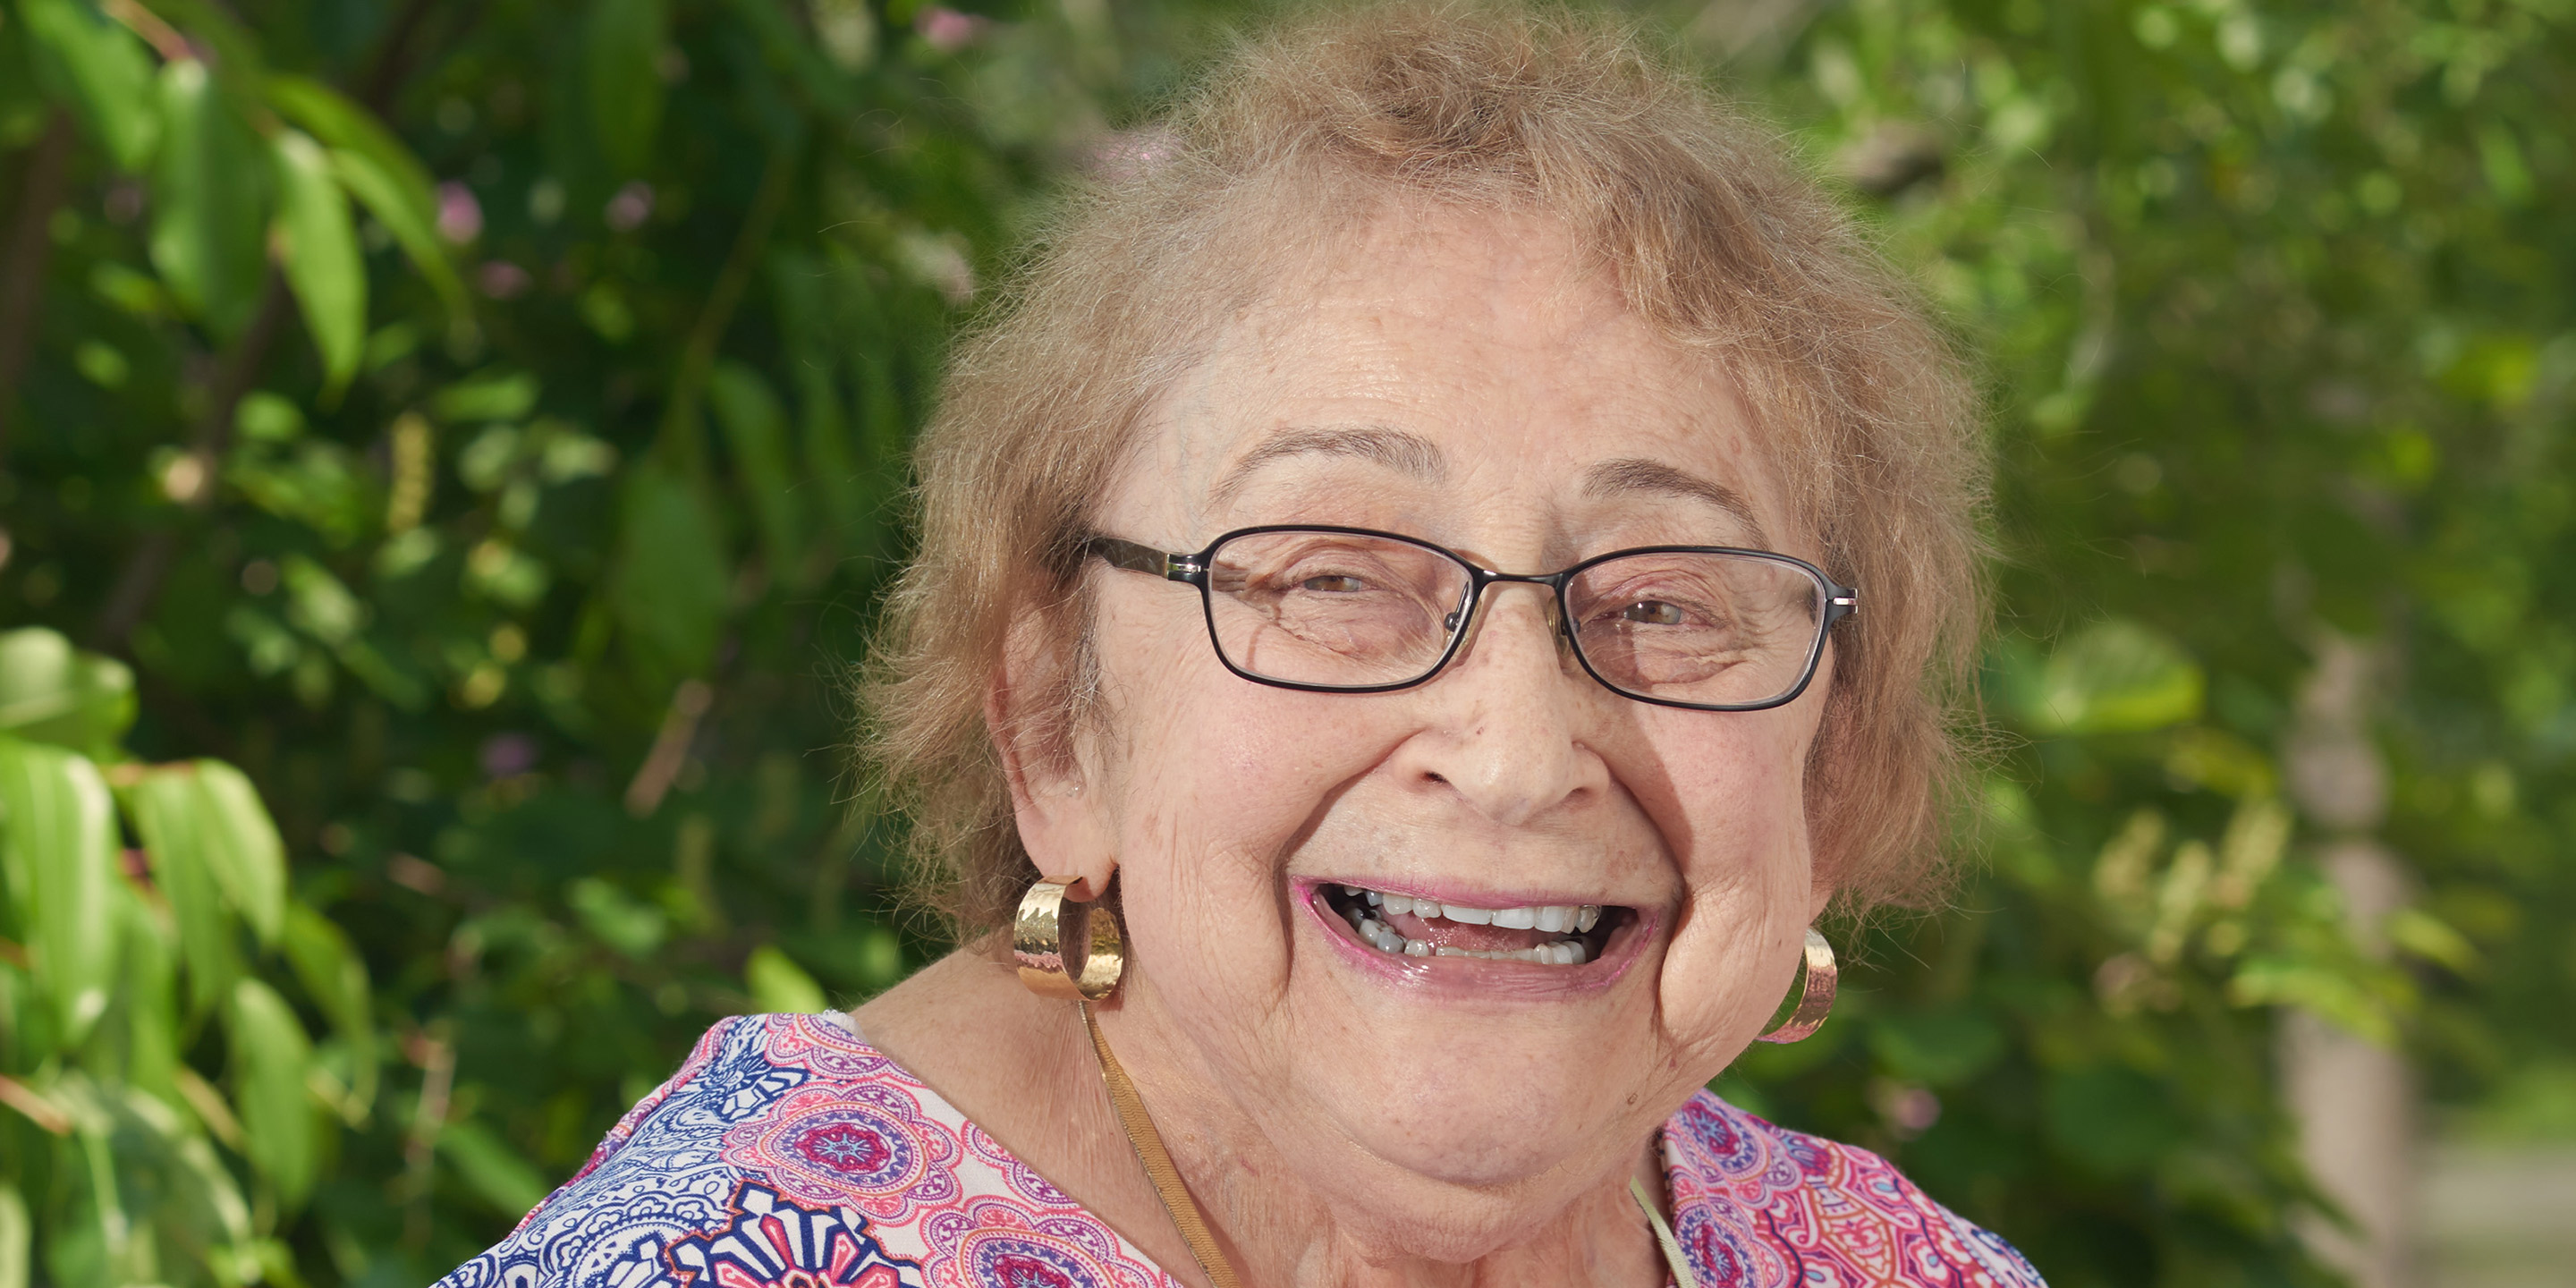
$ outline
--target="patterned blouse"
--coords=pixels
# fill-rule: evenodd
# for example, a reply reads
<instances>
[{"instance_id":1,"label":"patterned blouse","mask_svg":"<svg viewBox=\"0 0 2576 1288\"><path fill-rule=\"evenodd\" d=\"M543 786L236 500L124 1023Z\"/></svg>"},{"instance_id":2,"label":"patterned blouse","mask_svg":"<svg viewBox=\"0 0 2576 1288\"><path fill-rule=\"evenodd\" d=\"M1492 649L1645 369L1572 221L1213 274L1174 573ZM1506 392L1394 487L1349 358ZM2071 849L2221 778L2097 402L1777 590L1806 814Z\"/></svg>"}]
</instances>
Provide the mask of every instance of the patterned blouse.
<instances>
[{"instance_id":1,"label":"patterned blouse","mask_svg":"<svg viewBox=\"0 0 2576 1288\"><path fill-rule=\"evenodd\" d=\"M830 1014L737 1016L713 1026L676 1074L620 1120L579 1174L540 1204L499 1244L442 1279L436 1288L1179 1288L1177 1281L854 1031L844 1016ZM1872 1153L1771 1126L1702 1091L1665 1124L1661 1144L1677 1235L1701 1287L1939 1285L1949 1288L2045 1288L2034 1269L2001 1239L1947 1212Z\"/></svg>"}]
</instances>

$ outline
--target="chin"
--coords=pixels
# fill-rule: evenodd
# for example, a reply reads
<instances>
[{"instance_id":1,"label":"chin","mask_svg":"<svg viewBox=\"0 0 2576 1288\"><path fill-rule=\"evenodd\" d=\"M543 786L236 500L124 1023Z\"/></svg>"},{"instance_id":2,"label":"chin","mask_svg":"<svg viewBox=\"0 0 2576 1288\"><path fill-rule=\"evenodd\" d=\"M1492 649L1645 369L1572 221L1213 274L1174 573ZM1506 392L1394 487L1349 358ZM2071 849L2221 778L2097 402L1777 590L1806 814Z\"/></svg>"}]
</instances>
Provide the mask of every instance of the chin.
<instances>
[{"instance_id":1,"label":"chin","mask_svg":"<svg viewBox=\"0 0 2576 1288\"><path fill-rule=\"evenodd\" d=\"M1286 1080L1303 1106L1273 1139L1318 1139L1354 1163L1348 1175L1380 1177L1386 1187L1416 1191L1412 1205L1430 1204L1474 1225L1499 1210L1524 1212L1530 1204L1561 1205L1578 1180L1592 1180L1647 1140L1665 1107L1631 1078L1604 1079L1606 1071L1645 1071L1658 1065L1649 1036L1651 1007L1611 989L1553 1006L1482 1006L1402 992L1389 998L1335 970L1291 986L1292 1010L1304 1035ZM1312 1178L1329 1190L1332 1174Z\"/></svg>"}]
</instances>

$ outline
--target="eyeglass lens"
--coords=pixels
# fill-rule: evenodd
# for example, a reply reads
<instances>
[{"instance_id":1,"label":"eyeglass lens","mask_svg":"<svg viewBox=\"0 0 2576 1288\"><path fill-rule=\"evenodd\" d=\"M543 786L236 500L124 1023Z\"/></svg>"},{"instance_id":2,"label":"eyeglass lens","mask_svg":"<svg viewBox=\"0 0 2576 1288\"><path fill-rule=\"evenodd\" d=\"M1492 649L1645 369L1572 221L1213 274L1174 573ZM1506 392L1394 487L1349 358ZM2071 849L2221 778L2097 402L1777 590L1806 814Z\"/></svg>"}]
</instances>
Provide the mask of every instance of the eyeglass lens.
<instances>
[{"instance_id":1,"label":"eyeglass lens","mask_svg":"<svg viewBox=\"0 0 2576 1288\"><path fill-rule=\"evenodd\" d=\"M1251 533L1226 542L1210 554L1208 609L1216 645L1229 663L1248 674L1297 685L1358 688L1408 684L1425 678L1440 664L1462 622L1473 577L1461 561L1437 549L1387 537L1303 530ZM1616 690L1655 700L1717 706L1766 703L1798 687L1823 626L1824 591L1815 578L1793 564L1749 556L1685 552L1629 554L1590 566L1569 580L1563 594L1571 636L1591 671Z\"/></svg>"}]
</instances>

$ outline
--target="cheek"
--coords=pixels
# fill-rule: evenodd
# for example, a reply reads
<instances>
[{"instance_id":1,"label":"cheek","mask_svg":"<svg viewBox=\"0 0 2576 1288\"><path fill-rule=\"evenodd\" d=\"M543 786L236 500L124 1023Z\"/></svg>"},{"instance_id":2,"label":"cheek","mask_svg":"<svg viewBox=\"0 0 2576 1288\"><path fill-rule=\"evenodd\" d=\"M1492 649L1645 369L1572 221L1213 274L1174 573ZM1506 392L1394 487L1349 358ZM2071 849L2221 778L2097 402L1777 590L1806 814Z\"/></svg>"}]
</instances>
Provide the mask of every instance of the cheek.
<instances>
[{"instance_id":1,"label":"cheek","mask_svg":"<svg viewBox=\"0 0 2576 1288\"><path fill-rule=\"evenodd\" d=\"M1184 630L1163 623L1102 644L1110 826L1122 873L1122 899L1141 966L1157 976L1157 988L1215 991L1285 977L1288 912L1280 869L1338 789L1385 755L1368 723L1366 701L1252 685L1222 669L1193 614Z\"/></svg>"},{"instance_id":2,"label":"cheek","mask_svg":"<svg viewBox=\"0 0 2576 1288\"><path fill-rule=\"evenodd\" d=\"M1335 789L1383 756L1356 700L1266 688L1234 677L1211 660L1202 668L1194 664L1174 668L1135 688L1118 707L1121 753L1114 781L1121 838L1157 851L1176 845L1248 858L1258 856L1268 868L1308 825ZM1175 855L1187 880L1199 855Z\"/></svg>"},{"instance_id":3,"label":"cheek","mask_svg":"<svg viewBox=\"0 0 2576 1288\"><path fill-rule=\"evenodd\" d=\"M1660 971L1660 1011L1668 1039L1712 1073L1732 1059L1759 1029L1792 982L1812 891L1813 858L1804 806L1803 769L1813 722L1788 716L1797 705L1780 711L1729 716L1718 726L1684 724L1668 754L1670 796L1655 813L1673 848L1684 887L1683 904Z\"/></svg>"}]
</instances>

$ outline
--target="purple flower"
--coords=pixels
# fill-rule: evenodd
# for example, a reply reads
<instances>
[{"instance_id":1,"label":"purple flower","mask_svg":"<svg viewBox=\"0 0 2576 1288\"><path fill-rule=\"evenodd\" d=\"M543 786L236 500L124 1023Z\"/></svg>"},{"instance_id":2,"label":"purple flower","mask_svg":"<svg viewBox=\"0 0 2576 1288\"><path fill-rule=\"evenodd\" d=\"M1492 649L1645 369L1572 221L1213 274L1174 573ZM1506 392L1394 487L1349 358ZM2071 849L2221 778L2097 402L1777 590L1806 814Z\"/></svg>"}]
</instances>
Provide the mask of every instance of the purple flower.
<instances>
[{"instance_id":1,"label":"purple flower","mask_svg":"<svg viewBox=\"0 0 2576 1288\"><path fill-rule=\"evenodd\" d=\"M477 199L465 184L450 180L438 186L438 211L436 221L439 234L452 244L465 244L478 237L483 227L483 216Z\"/></svg>"},{"instance_id":2,"label":"purple flower","mask_svg":"<svg viewBox=\"0 0 2576 1288\"><path fill-rule=\"evenodd\" d=\"M480 266L476 274L477 284L484 294L496 300L508 300L524 292L532 282L530 274L518 265L504 260L491 260Z\"/></svg>"},{"instance_id":3,"label":"purple flower","mask_svg":"<svg viewBox=\"0 0 2576 1288\"><path fill-rule=\"evenodd\" d=\"M642 225L652 214L655 194L651 186L641 181L634 181L622 186L607 203L603 213L606 221L611 228L618 231L630 231Z\"/></svg>"},{"instance_id":4,"label":"purple flower","mask_svg":"<svg viewBox=\"0 0 2576 1288\"><path fill-rule=\"evenodd\" d=\"M497 780L516 777L532 770L538 762L540 752L536 741L526 733L504 732L488 738L480 748L479 763L487 778Z\"/></svg>"},{"instance_id":5,"label":"purple flower","mask_svg":"<svg viewBox=\"0 0 2576 1288\"><path fill-rule=\"evenodd\" d=\"M919 10L915 20L916 31L928 43L939 50L953 52L973 42L989 24L989 20L935 5Z\"/></svg>"}]
</instances>

